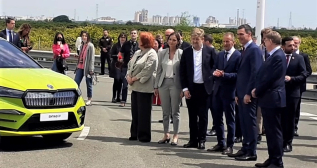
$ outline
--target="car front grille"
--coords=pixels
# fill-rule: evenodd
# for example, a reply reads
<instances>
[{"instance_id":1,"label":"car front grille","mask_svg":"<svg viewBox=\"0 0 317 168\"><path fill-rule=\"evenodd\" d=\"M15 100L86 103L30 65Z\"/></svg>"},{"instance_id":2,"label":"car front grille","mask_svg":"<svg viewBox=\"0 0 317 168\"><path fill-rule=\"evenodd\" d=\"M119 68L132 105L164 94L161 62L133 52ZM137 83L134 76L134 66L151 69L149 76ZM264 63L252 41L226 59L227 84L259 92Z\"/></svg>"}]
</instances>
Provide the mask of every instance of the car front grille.
<instances>
[{"instance_id":1,"label":"car front grille","mask_svg":"<svg viewBox=\"0 0 317 168\"><path fill-rule=\"evenodd\" d=\"M42 131L59 130L72 129L77 128L79 127L74 113L73 112L69 112L68 115L68 120L60 121L49 121L41 122L40 119L40 114L35 114L30 117L18 130L19 131Z\"/></svg>"},{"instance_id":2,"label":"car front grille","mask_svg":"<svg viewBox=\"0 0 317 168\"><path fill-rule=\"evenodd\" d=\"M77 92L75 91L59 91L55 92L35 91L28 91L24 97L23 99L25 107L28 108L50 108L67 107L71 107L75 105L77 101L78 97Z\"/></svg>"}]
</instances>

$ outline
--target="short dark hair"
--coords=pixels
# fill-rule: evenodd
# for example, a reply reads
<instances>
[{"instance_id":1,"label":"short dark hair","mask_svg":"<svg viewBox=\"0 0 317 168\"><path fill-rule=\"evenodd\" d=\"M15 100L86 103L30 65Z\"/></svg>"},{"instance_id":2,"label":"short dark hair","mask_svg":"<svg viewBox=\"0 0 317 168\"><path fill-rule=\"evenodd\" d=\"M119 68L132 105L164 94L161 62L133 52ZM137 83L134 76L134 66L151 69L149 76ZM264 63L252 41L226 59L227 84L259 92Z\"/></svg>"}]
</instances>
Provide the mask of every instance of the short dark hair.
<instances>
[{"instance_id":1,"label":"short dark hair","mask_svg":"<svg viewBox=\"0 0 317 168\"><path fill-rule=\"evenodd\" d=\"M212 44L214 39L213 39L212 35L208 34L205 34L204 37L204 41L208 41L211 45Z\"/></svg>"},{"instance_id":2,"label":"short dark hair","mask_svg":"<svg viewBox=\"0 0 317 168\"><path fill-rule=\"evenodd\" d=\"M63 33L59 32L58 31L55 35L53 43L56 44L57 44L57 39L58 35L61 35L62 37L62 42L61 40L62 44L65 44L66 43Z\"/></svg>"},{"instance_id":3,"label":"short dark hair","mask_svg":"<svg viewBox=\"0 0 317 168\"><path fill-rule=\"evenodd\" d=\"M292 41L293 39L293 37L284 37L282 40L282 44L283 46L286 45L287 40L288 41Z\"/></svg>"},{"instance_id":4,"label":"short dark hair","mask_svg":"<svg viewBox=\"0 0 317 168\"><path fill-rule=\"evenodd\" d=\"M250 33L252 36L253 31L250 25L246 24L242 24L244 25L240 25L238 28L238 30L242 29L246 29L245 30L246 33Z\"/></svg>"},{"instance_id":5,"label":"short dark hair","mask_svg":"<svg viewBox=\"0 0 317 168\"><path fill-rule=\"evenodd\" d=\"M12 21L12 20L16 20L12 17L8 17L5 19L6 25Z\"/></svg>"},{"instance_id":6,"label":"short dark hair","mask_svg":"<svg viewBox=\"0 0 317 168\"><path fill-rule=\"evenodd\" d=\"M167 40L169 40L171 36L175 35L177 40L177 43L176 48L179 48L180 44L181 36L180 38L181 35L177 32L178 33L174 32L169 35Z\"/></svg>"},{"instance_id":7,"label":"short dark hair","mask_svg":"<svg viewBox=\"0 0 317 168\"><path fill-rule=\"evenodd\" d=\"M103 33L105 31L110 32L106 29L103 29Z\"/></svg>"}]
</instances>

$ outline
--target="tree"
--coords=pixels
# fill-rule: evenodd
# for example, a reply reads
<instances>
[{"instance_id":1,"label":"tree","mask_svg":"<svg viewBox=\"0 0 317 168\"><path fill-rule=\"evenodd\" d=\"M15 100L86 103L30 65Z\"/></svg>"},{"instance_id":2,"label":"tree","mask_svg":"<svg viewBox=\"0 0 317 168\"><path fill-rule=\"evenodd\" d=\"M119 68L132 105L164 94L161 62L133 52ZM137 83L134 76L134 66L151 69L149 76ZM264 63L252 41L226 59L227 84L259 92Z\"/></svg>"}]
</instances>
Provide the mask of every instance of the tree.
<instances>
[{"instance_id":1,"label":"tree","mask_svg":"<svg viewBox=\"0 0 317 168\"><path fill-rule=\"evenodd\" d=\"M69 18L68 16L64 15L60 15L58 16L52 19L54 20L51 21L56 22L65 22L69 23L72 22Z\"/></svg>"},{"instance_id":2,"label":"tree","mask_svg":"<svg viewBox=\"0 0 317 168\"><path fill-rule=\"evenodd\" d=\"M192 25L191 16L187 13L189 12L182 12L180 20L180 23L175 26L179 27L183 27L182 28L186 27L190 27Z\"/></svg>"}]
</instances>

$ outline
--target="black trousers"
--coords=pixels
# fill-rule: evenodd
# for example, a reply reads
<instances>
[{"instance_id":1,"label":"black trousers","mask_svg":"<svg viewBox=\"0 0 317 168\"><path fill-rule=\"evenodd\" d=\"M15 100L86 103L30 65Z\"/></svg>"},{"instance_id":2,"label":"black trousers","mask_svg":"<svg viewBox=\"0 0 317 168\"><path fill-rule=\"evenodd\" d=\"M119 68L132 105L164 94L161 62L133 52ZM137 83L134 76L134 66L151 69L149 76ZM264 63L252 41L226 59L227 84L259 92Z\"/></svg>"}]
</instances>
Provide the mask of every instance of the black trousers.
<instances>
[{"instance_id":1,"label":"black trousers","mask_svg":"<svg viewBox=\"0 0 317 168\"><path fill-rule=\"evenodd\" d=\"M283 155L283 135L282 130L281 119L283 108L265 108L261 107L261 109L263 120L264 127L266 132L266 136L268 149L269 159L271 163L271 164L278 165L283 165L282 157Z\"/></svg>"},{"instance_id":2,"label":"black trousers","mask_svg":"<svg viewBox=\"0 0 317 168\"><path fill-rule=\"evenodd\" d=\"M296 110L295 115L295 128L296 132L298 129L298 125L300 117L300 113L301 103L302 92L303 93L301 90L300 96Z\"/></svg>"},{"instance_id":3,"label":"black trousers","mask_svg":"<svg viewBox=\"0 0 317 168\"><path fill-rule=\"evenodd\" d=\"M287 146L288 145L292 145L295 129L295 116L299 100L301 99L299 98L291 97L287 96L286 99L287 106L283 109L281 120L282 120L283 139L283 147Z\"/></svg>"},{"instance_id":4,"label":"black trousers","mask_svg":"<svg viewBox=\"0 0 317 168\"><path fill-rule=\"evenodd\" d=\"M114 79L112 91L113 93L112 99L115 100L120 100L121 91L122 87L122 80L120 79Z\"/></svg>"},{"instance_id":5,"label":"black trousers","mask_svg":"<svg viewBox=\"0 0 317 168\"><path fill-rule=\"evenodd\" d=\"M105 62L107 59L108 68L109 72L108 70L109 73L111 68L111 63L110 56L109 52L101 52L100 60L101 62L101 74L105 74Z\"/></svg>"},{"instance_id":6,"label":"black trousers","mask_svg":"<svg viewBox=\"0 0 317 168\"><path fill-rule=\"evenodd\" d=\"M240 123L239 113L239 109L238 105L235 104L235 137L240 138L242 138L242 133Z\"/></svg>"},{"instance_id":7,"label":"black trousers","mask_svg":"<svg viewBox=\"0 0 317 168\"><path fill-rule=\"evenodd\" d=\"M190 99L186 99L186 103L188 108L189 120L190 144L191 143L206 142L206 135L208 123L208 98L209 96L205 89L205 88L204 84L194 84L193 91L190 92L191 96L191 98ZM197 117L198 119L200 121L197 121Z\"/></svg>"},{"instance_id":8,"label":"black trousers","mask_svg":"<svg viewBox=\"0 0 317 168\"><path fill-rule=\"evenodd\" d=\"M145 142L150 142L151 140L151 115L152 105L153 93L144 93L133 91L132 90L131 97L131 106L132 118L131 127L130 129L131 137L136 138L140 141Z\"/></svg>"}]
</instances>

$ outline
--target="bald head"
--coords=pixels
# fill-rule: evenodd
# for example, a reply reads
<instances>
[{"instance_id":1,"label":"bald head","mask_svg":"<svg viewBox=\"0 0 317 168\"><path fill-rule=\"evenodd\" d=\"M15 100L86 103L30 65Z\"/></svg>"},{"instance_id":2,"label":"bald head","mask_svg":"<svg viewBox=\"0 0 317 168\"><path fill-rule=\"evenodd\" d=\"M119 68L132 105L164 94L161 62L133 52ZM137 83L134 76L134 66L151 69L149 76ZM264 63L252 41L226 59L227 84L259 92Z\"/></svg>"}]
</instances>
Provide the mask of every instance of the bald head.
<instances>
[{"instance_id":1,"label":"bald head","mask_svg":"<svg viewBox=\"0 0 317 168\"><path fill-rule=\"evenodd\" d=\"M165 40L167 43L167 40L170 34L175 32L174 31L173 29L167 29L165 32Z\"/></svg>"}]
</instances>

